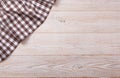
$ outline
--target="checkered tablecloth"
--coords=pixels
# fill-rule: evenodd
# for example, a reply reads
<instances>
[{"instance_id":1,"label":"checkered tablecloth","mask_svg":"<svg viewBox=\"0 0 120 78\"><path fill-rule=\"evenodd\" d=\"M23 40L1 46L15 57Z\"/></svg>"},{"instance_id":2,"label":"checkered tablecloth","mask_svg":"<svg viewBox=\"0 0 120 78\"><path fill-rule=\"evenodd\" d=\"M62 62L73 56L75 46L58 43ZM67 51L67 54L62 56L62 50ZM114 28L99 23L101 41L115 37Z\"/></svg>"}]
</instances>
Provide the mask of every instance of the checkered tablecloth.
<instances>
[{"instance_id":1,"label":"checkered tablecloth","mask_svg":"<svg viewBox=\"0 0 120 78\"><path fill-rule=\"evenodd\" d=\"M6 59L7 57L11 55L11 54L19 44L22 41L37 29L46 19L52 7L55 2L55 0L0 0L0 61L2 61Z\"/></svg>"}]
</instances>

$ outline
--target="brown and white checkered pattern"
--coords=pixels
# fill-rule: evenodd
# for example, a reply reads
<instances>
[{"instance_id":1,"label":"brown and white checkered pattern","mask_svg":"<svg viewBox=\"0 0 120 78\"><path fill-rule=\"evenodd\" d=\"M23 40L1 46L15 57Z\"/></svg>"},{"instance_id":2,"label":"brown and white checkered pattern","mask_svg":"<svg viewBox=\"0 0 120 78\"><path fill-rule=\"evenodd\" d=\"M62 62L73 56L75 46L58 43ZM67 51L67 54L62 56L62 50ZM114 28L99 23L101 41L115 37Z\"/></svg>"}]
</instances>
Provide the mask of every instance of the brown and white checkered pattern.
<instances>
[{"instance_id":1,"label":"brown and white checkered pattern","mask_svg":"<svg viewBox=\"0 0 120 78\"><path fill-rule=\"evenodd\" d=\"M22 41L37 29L46 19L52 7L55 2L55 0L0 0L0 61L2 61L6 59L15 49L21 41Z\"/></svg>"}]
</instances>

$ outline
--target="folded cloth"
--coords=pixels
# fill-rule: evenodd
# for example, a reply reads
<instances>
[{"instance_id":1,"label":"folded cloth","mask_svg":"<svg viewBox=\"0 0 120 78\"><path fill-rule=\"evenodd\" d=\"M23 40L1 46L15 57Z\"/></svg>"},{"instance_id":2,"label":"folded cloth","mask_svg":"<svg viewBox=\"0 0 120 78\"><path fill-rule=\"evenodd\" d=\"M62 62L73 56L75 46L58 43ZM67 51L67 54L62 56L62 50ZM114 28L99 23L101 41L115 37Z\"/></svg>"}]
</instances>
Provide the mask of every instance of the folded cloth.
<instances>
[{"instance_id":1,"label":"folded cloth","mask_svg":"<svg viewBox=\"0 0 120 78\"><path fill-rule=\"evenodd\" d=\"M11 54L16 48L20 42L21 41L17 39L13 34L14 33L12 33L5 27L0 27L0 62L6 59L7 59L7 57L11 55Z\"/></svg>"},{"instance_id":2,"label":"folded cloth","mask_svg":"<svg viewBox=\"0 0 120 78\"><path fill-rule=\"evenodd\" d=\"M0 25L1 23L0 28L0 61L2 61L6 59L15 49L21 41L22 41L37 29L46 19L49 14L50 11L56 0L0 0Z\"/></svg>"}]
</instances>

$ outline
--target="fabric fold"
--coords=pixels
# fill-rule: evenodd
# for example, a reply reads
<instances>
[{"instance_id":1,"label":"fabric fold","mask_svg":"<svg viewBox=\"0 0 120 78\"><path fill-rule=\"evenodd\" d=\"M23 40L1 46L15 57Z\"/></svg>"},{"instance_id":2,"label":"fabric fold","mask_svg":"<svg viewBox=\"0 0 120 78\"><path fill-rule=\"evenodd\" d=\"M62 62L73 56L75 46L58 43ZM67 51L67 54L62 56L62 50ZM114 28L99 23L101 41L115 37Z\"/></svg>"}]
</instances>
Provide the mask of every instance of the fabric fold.
<instances>
[{"instance_id":1,"label":"fabric fold","mask_svg":"<svg viewBox=\"0 0 120 78\"><path fill-rule=\"evenodd\" d=\"M16 48L19 44L20 42L21 41L17 39L13 34L14 33L11 33L6 27L2 28L4 27L0 27L0 62L8 58Z\"/></svg>"},{"instance_id":2,"label":"fabric fold","mask_svg":"<svg viewBox=\"0 0 120 78\"><path fill-rule=\"evenodd\" d=\"M11 55L11 54L16 48L19 44L19 43L25 39L31 34L39 27L44 23L44 22L48 16L56 0L0 0L0 25L1 23L0 28L0 61L4 61L3 60L7 59L8 56Z\"/></svg>"}]
</instances>

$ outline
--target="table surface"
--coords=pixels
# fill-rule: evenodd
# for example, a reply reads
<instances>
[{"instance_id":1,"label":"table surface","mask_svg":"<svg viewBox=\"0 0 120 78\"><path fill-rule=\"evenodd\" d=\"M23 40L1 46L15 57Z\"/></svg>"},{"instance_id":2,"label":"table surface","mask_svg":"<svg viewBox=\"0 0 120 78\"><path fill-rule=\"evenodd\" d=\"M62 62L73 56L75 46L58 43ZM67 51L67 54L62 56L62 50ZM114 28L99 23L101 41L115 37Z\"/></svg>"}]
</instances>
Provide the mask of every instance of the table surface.
<instances>
[{"instance_id":1,"label":"table surface","mask_svg":"<svg viewBox=\"0 0 120 78\"><path fill-rule=\"evenodd\" d=\"M32 77L119 77L120 75L120 0L59 0L53 8L49 16L43 25L34 32L29 38L22 42L9 58L5 61L1 63L0 64L0 77L27 77L25 78Z\"/></svg>"}]
</instances>

